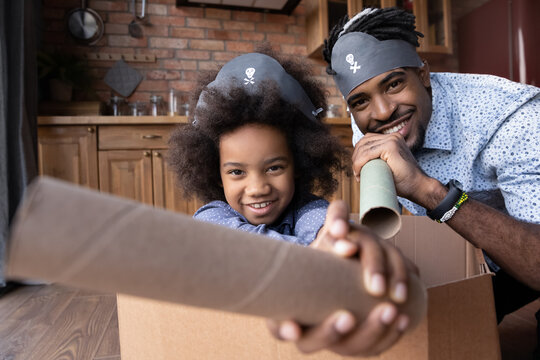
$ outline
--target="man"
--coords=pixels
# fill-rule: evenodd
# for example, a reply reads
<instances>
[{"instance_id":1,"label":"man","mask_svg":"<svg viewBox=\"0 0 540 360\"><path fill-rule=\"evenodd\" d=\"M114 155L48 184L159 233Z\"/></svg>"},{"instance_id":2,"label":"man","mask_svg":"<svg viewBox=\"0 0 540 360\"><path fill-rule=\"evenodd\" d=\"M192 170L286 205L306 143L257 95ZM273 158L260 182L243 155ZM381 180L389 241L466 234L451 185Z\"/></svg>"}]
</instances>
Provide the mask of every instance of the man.
<instances>
[{"instance_id":1,"label":"man","mask_svg":"<svg viewBox=\"0 0 540 360\"><path fill-rule=\"evenodd\" d=\"M429 215L435 220L444 221L469 241L486 252L489 265L496 274L494 282L498 319L539 296L540 284L540 97L540 88L514 83L494 76L462 74L430 74L427 63L421 61L414 50L419 33L414 31L414 16L398 9L366 9L341 28L334 29L325 47L325 58L329 63L328 72L332 73L351 111L354 136L353 169L356 175L367 161L379 157L386 161L392 170L400 202L415 215ZM464 191L469 196L454 210ZM512 296L508 296L510 286Z\"/></svg>"},{"instance_id":2,"label":"man","mask_svg":"<svg viewBox=\"0 0 540 360\"><path fill-rule=\"evenodd\" d=\"M353 170L357 179L363 165L371 159L382 158L391 167L401 204L416 215L427 215L439 222L444 222L473 244L484 250L488 264L496 274L493 278L494 291L498 321L511 312L540 296L540 163L540 89L487 75L436 73L430 74L428 64L420 59L415 51L420 33L415 31L414 16L400 9L366 9L350 20L345 19L332 30L323 52L328 65L327 72L333 76L350 109L355 147L353 155ZM331 336L319 336L319 344L337 344L328 340ZM369 325L372 334L377 332L375 325ZM300 339L310 334L301 334Z\"/></svg>"}]
</instances>

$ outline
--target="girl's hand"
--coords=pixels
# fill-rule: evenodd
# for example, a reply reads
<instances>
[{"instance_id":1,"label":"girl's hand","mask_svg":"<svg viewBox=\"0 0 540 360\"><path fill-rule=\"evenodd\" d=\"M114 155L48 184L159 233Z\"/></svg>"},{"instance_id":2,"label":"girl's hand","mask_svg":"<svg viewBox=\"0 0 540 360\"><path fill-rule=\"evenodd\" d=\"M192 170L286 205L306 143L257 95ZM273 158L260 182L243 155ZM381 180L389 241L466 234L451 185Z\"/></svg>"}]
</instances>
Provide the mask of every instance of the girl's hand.
<instances>
[{"instance_id":1,"label":"girl's hand","mask_svg":"<svg viewBox=\"0 0 540 360\"><path fill-rule=\"evenodd\" d=\"M375 356L386 350L398 341L408 325L408 318L404 315L398 315L395 305L386 302L378 305L370 312L368 316L361 324L357 324L353 315L346 311L340 310L329 316L322 324L303 330L295 321L287 321L279 322L268 319L267 324L270 331L277 339L294 342L299 350L304 353L312 353L322 350L329 350L344 356Z\"/></svg>"},{"instance_id":2,"label":"girl's hand","mask_svg":"<svg viewBox=\"0 0 540 360\"><path fill-rule=\"evenodd\" d=\"M347 204L343 200L332 201L328 209L325 224L319 232L317 237L311 246L321 250L331 252L342 257L350 257L357 256L364 270L364 282L366 289L371 295L380 297L388 293L389 297L396 303L404 303L407 299L407 289L408 271L419 273L415 265L401 254L400 250L385 240L380 239L367 228L359 225L351 224L349 220L349 212Z\"/></svg>"},{"instance_id":3,"label":"girl's hand","mask_svg":"<svg viewBox=\"0 0 540 360\"><path fill-rule=\"evenodd\" d=\"M363 322L358 324L353 315L344 310L340 310L331 315L322 323L304 330L295 321L286 321L280 322L269 320L268 326L272 334L279 339L295 342L299 350L306 353L327 349L342 355L353 355L370 356L378 354L393 345L401 336L408 326L409 320L406 315L398 313L397 307L392 302L382 302L374 308ZM388 293L390 298L397 303L405 302L407 298L407 273L415 269L414 264L404 258L397 248L379 239L366 228L350 224L348 220L349 212L346 203L342 201L334 201L329 206L325 223L312 245L316 248L344 257L357 256L363 264L366 290L374 296L380 297Z\"/></svg>"}]
</instances>

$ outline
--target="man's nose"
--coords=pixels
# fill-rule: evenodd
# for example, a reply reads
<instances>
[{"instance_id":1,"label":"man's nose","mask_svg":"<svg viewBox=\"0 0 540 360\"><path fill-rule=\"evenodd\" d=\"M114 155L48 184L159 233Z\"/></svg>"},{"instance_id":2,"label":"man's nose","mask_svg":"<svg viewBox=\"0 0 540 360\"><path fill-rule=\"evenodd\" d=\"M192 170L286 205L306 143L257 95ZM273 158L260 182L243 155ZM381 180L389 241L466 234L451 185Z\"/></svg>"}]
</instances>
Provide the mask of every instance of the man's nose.
<instances>
[{"instance_id":1,"label":"man's nose","mask_svg":"<svg viewBox=\"0 0 540 360\"><path fill-rule=\"evenodd\" d=\"M248 183L245 190L246 195L251 196L261 196L269 194L271 190L270 184L268 182L265 176L259 175L253 175L248 179Z\"/></svg>"},{"instance_id":2,"label":"man's nose","mask_svg":"<svg viewBox=\"0 0 540 360\"><path fill-rule=\"evenodd\" d=\"M396 105L385 96L377 96L372 99L372 118L378 121L389 121L396 108Z\"/></svg>"}]
</instances>

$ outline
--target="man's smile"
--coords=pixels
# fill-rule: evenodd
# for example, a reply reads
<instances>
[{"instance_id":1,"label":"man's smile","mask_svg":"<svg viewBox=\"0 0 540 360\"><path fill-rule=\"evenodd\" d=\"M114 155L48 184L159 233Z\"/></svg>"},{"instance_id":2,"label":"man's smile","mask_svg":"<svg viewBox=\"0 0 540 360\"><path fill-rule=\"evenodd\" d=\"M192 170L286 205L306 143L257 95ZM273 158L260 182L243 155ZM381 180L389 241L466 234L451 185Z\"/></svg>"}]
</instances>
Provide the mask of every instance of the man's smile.
<instances>
[{"instance_id":1,"label":"man's smile","mask_svg":"<svg viewBox=\"0 0 540 360\"><path fill-rule=\"evenodd\" d=\"M388 129L382 131L383 134L390 134L398 131L405 127L409 122L409 120L405 120L407 121L403 121L392 127Z\"/></svg>"}]
</instances>

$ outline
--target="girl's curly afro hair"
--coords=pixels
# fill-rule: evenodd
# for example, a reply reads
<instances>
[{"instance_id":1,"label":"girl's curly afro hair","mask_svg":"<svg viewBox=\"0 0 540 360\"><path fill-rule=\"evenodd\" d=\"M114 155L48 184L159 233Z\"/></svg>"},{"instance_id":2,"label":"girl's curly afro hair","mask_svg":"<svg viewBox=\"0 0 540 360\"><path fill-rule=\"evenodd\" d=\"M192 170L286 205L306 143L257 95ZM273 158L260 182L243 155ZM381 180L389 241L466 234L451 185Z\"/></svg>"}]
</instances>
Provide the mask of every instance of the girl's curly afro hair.
<instances>
[{"instance_id":1,"label":"girl's curly afro hair","mask_svg":"<svg viewBox=\"0 0 540 360\"><path fill-rule=\"evenodd\" d=\"M194 195L205 202L216 200L226 201L220 178L219 143L221 136L247 124L262 124L271 126L281 131L285 136L294 158L295 174L295 199L300 200L311 192L324 197L333 194L338 184L336 177L339 171L345 170L349 172L349 153L330 132L328 125L319 120L308 119L293 105L282 99L277 87L271 82L260 83L265 87L263 95L253 96L246 93L242 87L235 88L224 94L218 90L204 88L217 76L217 71L200 76L197 89L191 100L191 105L194 109L202 90L205 90L204 98L205 106L197 109L191 113L188 125L179 125L173 132L169 141L169 164L176 173L178 184L188 199ZM304 89L316 108L325 108L325 96L320 84L312 78L310 71L304 64L292 59L279 59L267 46L258 48L258 52L271 56L278 60L287 72L297 80ZM194 125L193 120L196 115L197 121Z\"/></svg>"}]
</instances>

